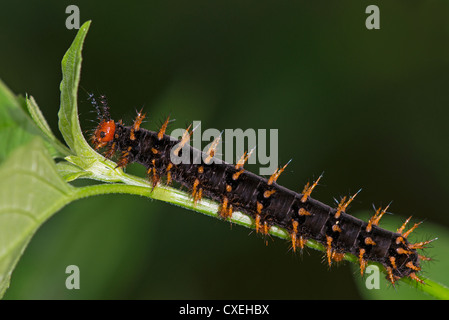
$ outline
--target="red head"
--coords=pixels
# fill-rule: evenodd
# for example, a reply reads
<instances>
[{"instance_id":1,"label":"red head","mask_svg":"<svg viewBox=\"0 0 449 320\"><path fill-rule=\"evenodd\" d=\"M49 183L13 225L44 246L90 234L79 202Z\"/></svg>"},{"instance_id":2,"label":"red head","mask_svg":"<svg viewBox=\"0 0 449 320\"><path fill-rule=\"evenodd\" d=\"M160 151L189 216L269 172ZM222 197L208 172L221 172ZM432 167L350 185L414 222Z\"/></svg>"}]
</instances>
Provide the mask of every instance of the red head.
<instances>
[{"instance_id":1,"label":"red head","mask_svg":"<svg viewBox=\"0 0 449 320\"><path fill-rule=\"evenodd\" d=\"M107 104L106 98L103 94L99 98L99 102L95 99L94 94L89 94L88 100L90 100L97 112L100 122L95 131L91 139L95 149L99 149L105 146L114 139L115 127L116 129L115 122L110 118L109 108Z\"/></svg>"},{"instance_id":2,"label":"red head","mask_svg":"<svg viewBox=\"0 0 449 320\"><path fill-rule=\"evenodd\" d=\"M115 124L114 120L110 120L108 121L102 120L97 127L92 137L92 142L95 148L95 149L99 149L107 145L109 141L112 141L114 137L115 129Z\"/></svg>"}]
</instances>

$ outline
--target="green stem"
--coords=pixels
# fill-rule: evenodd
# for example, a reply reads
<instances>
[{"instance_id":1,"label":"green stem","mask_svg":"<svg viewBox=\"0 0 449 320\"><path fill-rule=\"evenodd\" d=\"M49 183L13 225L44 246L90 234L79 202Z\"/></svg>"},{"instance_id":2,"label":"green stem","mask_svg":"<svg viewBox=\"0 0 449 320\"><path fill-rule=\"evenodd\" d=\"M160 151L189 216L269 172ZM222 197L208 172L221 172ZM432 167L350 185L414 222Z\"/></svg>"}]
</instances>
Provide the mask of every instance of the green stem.
<instances>
[{"instance_id":1,"label":"green stem","mask_svg":"<svg viewBox=\"0 0 449 320\"><path fill-rule=\"evenodd\" d=\"M449 288L443 284L437 282L425 277L421 277L425 284L418 287L418 289L426 293L431 296L441 300L449 300ZM413 286L417 285L415 281L407 277L401 279L401 281L408 284L412 286Z\"/></svg>"}]
</instances>

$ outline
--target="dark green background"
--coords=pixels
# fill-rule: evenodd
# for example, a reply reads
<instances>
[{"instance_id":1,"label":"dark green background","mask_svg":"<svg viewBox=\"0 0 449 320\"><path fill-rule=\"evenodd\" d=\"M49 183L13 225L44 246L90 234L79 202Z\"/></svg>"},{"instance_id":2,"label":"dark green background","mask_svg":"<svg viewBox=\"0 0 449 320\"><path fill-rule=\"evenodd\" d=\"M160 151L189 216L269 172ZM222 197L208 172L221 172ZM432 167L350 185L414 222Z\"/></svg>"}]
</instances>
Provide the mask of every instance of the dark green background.
<instances>
[{"instance_id":1,"label":"dark green background","mask_svg":"<svg viewBox=\"0 0 449 320\"><path fill-rule=\"evenodd\" d=\"M322 184L313 195L327 204L363 188L349 212L355 213L394 201L389 210L396 215L430 221L443 226L449 226L447 204L449 185L448 153L449 59L448 1L135 1L73 2L59 1L8 1L0 4L0 77L16 94L33 94L53 130L57 132L57 113L59 106L60 61L77 33L65 28L65 6L77 3L81 12L81 22L93 20L84 46L81 85L85 90L107 94L113 116L129 123L142 106L149 116L146 128L155 130L169 113L177 120L171 129L187 126L192 120L202 120L202 128L279 129L279 164L293 160L278 182L299 192L306 182L325 172ZM289 243L276 238L266 247L263 240L249 230L164 203L138 197L115 195L86 199L69 205L43 225L28 247L14 274L6 298L107 299L208 299L231 298L260 299L345 299L361 297L354 282L360 279L347 264L329 270L321 254L308 249L302 254L289 252ZM82 89L79 96L81 126L86 132L94 127L95 117ZM65 267L71 264L79 265L81 272L81 290L71 292L65 288ZM379 5L381 14L381 30L365 29L365 8L371 4ZM143 169L132 165L129 171L143 176ZM422 239L436 236L417 233Z\"/></svg>"}]
</instances>

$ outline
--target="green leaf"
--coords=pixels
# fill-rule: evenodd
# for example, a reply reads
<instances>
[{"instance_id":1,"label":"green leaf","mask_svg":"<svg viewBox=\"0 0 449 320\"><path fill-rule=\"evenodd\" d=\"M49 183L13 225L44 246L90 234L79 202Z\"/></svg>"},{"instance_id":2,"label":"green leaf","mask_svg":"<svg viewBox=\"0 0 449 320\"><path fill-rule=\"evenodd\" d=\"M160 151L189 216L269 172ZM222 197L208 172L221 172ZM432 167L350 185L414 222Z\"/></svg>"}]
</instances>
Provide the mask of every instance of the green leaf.
<instances>
[{"instance_id":1,"label":"green leaf","mask_svg":"<svg viewBox=\"0 0 449 320\"><path fill-rule=\"evenodd\" d=\"M62 157L70 154L70 151L58 141L55 137L51 137L41 129L39 124L35 123L26 112L27 107L35 115L32 117L41 118L37 121L45 121L34 99L28 101L20 97L16 97L6 86L1 80L0 82L0 138L2 142L0 145L0 163L7 158L9 154L19 146L27 143L36 136L40 136L44 138L45 144L53 157ZM47 126L46 130L49 130L48 125Z\"/></svg>"},{"instance_id":2,"label":"green leaf","mask_svg":"<svg viewBox=\"0 0 449 320\"><path fill-rule=\"evenodd\" d=\"M83 178L87 177L91 174L90 173L71 163L66 161L63 161L56 164L56 165L58 172L65 181L69 182L79 178Z\"/></svg>"},{"instance_id":3,"label":"green leaf","mask_svg":"<svg viewBox=\"0 0 449 320\"><path fill-rule=\"evenodd\" d=\"M56 167L41 138L36 137L29 143L16 149L0 167L0 297L2 297L9 284L11 274L19 259L36 230L54 213L73 199L74 188L67 184L57 172Z\"/></svg>"},{"instance_id":4,"label":"green leaf","mask_svg":"<svg viewBox=\"0 0 449 320\"><path fill-rule=\"evenodd\" d=\"M81 53L83 44L91 22L87 20L81 27L78 32L76 37L64 56L61 64L63 77L60 85L61 97L61 103L58 115L59 119L59 128L66 143L75 154L90 157L99 157L99 155L89 146L82 133L78 119L78 110L77 99L81 68L82 57Z\"/></svg>"},{"instance_id":5,"label":"green leaf","mask_svg":"<svg viewBox=\"0 0 449 320\"><path fill-rule=\"evenodd\" d=\"M59 152L61 156L66 156L71 153L54 135L46 120L43 115L34 98L31 96L26 98L26 103L28 111L30 114L36 125L41 131L43 135L48 141L52 142L53 147Z\"/></svg>"},{"instance_id":6,"label":"green leaf","mask_svg":"<svg viewBox=\"0 0 449 320\"><path fill-rule=\"evenodd\" d=\"M29 142L34 136L39 135L39 132L31 120L22 109L19 101L0 79L0 137L1 141L0 146L0 163L4 161L13 150L19 146Z\"/></svg>"},{"instance_id":7,"label":"green leaf","mask_svg":"<svg viewBox=\"0 0 449 320\"><path fill-rule=\"evenodd\" d=\"M26 102L27 108L32 118L36 124L47 137L53 140L56 140L47 122L37 104L35 100L31 95L30 98L26 97Z\"/></svg>"}]
</instances>

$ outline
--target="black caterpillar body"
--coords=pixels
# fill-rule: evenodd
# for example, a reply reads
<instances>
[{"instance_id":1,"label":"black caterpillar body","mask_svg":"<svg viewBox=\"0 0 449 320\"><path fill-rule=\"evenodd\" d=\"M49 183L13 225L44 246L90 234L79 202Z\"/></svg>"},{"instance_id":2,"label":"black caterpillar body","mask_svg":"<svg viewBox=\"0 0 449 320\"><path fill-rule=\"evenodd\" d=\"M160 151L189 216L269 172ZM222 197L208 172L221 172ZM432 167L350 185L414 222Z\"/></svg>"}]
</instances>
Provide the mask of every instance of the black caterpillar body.
<instances>
[{"instance_id":1,"label":"black caterpillar body","mask_svg":"<svg viewBox=\"0 0 449 320\"><path fill-rule=\"evenodd\" d=\"M193 201L199 201L204 197L220 202L219 216L226 219L232 217L232 211L239 211L253 218L256 231L264 234L268 234L270 226L276 226L287 230L291 236L293 250L304 246L306 239L314 239L326 248L326 254L329 265L334 261L340 261L347 252L358 257L362 276L368 261L380 262L385 268L388 280L393 284L399 279L407 276L419 282L424 282L416 275L420 268L420 261L429 259L417 253L417 249L423 249L430 241L412 244L406 238L418 224L404 233L406 222L396 233L378 227L378 222L387 209L379 209L367 223L344 212L355 195L348 200L344 198L336 209L309 197L319 179L311 186L307 185L302 193L297 193L277 184L276 180L285 167L278 170L268 179L244 170L243 165L249 155L244 155L239 163L235 165L223 162L219 163L212 161L215 149L211 148L207 154L190 146L187 142L190 134L188 128L182 140L176 140L165 134L168 119L158 132L143 129L139 127L145 116L140 112L132 126L124 126L121 121L115 122L109 117L109 109L103 96L99 100L99 104L91 94L91 99L98 112L100 122L92 138L92 142L96 149L107 147L105 156L109 158L119 151L121 155L117 166L124 167L131 162L136 162L146 167L154 188L165 176L165 183L169 184L175 181L188 188L192 193ZM186 151L190 151L190 162L175 164L171 161L171 153L181 156Z\"/></svg>"}]
</instances>

